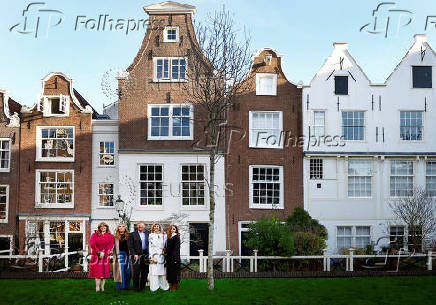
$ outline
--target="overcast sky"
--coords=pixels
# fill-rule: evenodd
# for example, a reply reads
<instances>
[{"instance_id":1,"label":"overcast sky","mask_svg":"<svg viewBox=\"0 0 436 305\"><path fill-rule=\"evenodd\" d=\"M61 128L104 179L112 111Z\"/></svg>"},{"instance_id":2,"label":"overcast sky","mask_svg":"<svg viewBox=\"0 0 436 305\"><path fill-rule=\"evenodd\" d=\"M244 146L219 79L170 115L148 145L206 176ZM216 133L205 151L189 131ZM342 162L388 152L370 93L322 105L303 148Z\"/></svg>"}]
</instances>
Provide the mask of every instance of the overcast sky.
<instances>
[{"instance_id":1,"label":"overcast sky","mask_svg":"<svg viewBox=\"0 0 436 305\"><path fill-rule=\"evenodd\" d=\"M348 42L350 51L368 76L374 82L383 82L412 45L414 33L427 33L429 42L436 48L436 0L420 1L402 0L393 5L383 5L376 13L378 23L375 32L373 12L381 2L372 0L358 1L333 0L327 1L261 0L235 0L229 1L193 0L185 3L197 6L195 18L201 21L209 13L220 9L223 5L234 14L240 28L246 28L251 34L253 51L265 47L275 48L284 56L283 67L288 79L295 82L301 80L307 84L331 52L333 41ZM0 88L9 90L12 97L22 104L33 105L41 91L41 79L50 72L59 71L65 73L74 80L75 88L99 111L114 99L112 93L117 83L112 79L116 71L127 68L133 60L141 44L145 31L141 26L126 34L126 30L92 30L93 19L98 19L100 15L108 15L108 18L139 21L148 18L142 7L159 2L142 0L41 0L45 5L34 4L25 14L28 28L24 29L23 10L33 1L9 0L0 0ZM389 28L386 32L386 18L389 17ZM38 19L39 24L37 33L34 27ZM88 29L84 26L87 21Z\"/></svg>"}]
</instances>

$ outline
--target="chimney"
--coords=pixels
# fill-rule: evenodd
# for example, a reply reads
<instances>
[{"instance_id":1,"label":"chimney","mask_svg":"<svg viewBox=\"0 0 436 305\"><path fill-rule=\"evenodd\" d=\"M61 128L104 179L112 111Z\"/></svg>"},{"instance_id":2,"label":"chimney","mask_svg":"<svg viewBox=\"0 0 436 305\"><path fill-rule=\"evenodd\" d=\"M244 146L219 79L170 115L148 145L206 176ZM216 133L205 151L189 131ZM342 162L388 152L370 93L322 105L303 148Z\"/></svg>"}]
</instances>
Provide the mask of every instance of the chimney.
<instances>
[{"instance_id":1,"label":"chimney","mask_svg":"<svg viewBox=\"0 0 436 305\"><path fill-rule=\"evenodd\" d=\"M348 49L348 43L346 42L334 42L333 45L335 50L343 51Z\"/></svg>"},{"instance_id":2,"label":"chimney","mask_svg":"<svg viewBox=\"0 0 436 305\"><path fill-rule=\"evenodd\" d=\"M415 43L420 43L427 42L427 35L425 34L416 34L415 33L414 38Z\"/></svg>"}]
</instances>

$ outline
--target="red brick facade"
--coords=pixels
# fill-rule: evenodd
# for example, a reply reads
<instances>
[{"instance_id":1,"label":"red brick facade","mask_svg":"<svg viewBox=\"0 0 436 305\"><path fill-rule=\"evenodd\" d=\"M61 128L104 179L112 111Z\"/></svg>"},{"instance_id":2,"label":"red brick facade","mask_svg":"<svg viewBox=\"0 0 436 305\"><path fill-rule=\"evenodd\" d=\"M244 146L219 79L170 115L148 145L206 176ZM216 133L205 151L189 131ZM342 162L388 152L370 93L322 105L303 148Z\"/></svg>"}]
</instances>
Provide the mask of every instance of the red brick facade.
<instances>
[{"instance_id":1,"label":"red brick facade","mask_svg":"<svg viewBox=\"0 0 436 305\"><path fill-rule=\"evenodd\" d=\"M22 112L23 119L21 125L21 148L19 206L19 230L20 250L23 251L25 247L25 219L29 217L45 216L60 219L74 216L87 217L85 234L87 241L89 237L89 220L91 213L92 138L92 114L89 109L84 111L86 101L72 88L72 81L61 73L52 73L47 79L43 80L43 96L48 95L56 96L63 95L69 97L69 115L60 117L52 116L44 116L35 105L31 110ZM61 169L74 170L74 208L36 208L36 177L38 169L56 170ZM37 134L38 126L74 126L74 161L68 162L37 161Z\"/></svg>"},{"instance_id":2,"label":"red brick facade","mask_svg":"<svg viewBox=\"0 0 436 305\"><path fill-rule=\"evenodd\" d=\"M226 200L226 212L228 217L227 221L229 230L228 234L230 242L229 247L235 253L239 253L239 222L257 220L263 215L268 216L276 216L283 219L292 212L295 207L303 205L302 148L294 144L296 140L284 141L283 149L269 148L249 148L249 111L281 111L283 120L283 132L297 137L301 134L302 117L301 112L301 98L302 90L287 80L281 68L281 57L274 51L266 48L254 58L252 73L248 80L251 84L249 92L239 98L236 105L230 112L230 124L240 131L233 133L229 148L229 152L226 156L226 182L230 187ZM250 165L274 165L283 167L284 209L260 209L250 208L249 197L249 169ZM256 95L256 73L277 73L277 96ZM271 60L266 59L266 55L271 55Z\"/></svg>"},{"instance_id":3,"label":"red brick facade","mask_svg":"<svg viewBox=\"0 0 436 305\"><path fill-rule=\"evenodd\" d=\"M10 156L9 171L5 170L0 172L0 186L8 186L7 215L7 223L5 219L0 219L0 235L3 235L12 237L12 243L14 248L17 240L16 231L17 220L16 217L18 206L19 159L20 151L20 127L7 127L12 121L7 117L15 113L19 113L21 106L10 98L7 95L6 91L0 91L0 138L2 139L9 140L10 145L9 150ZM3 243L7 239L4 236ZM4 103L8 103L6 108ZM8 110L8 115L4 112Z\"/></svg>"}]
</instances>

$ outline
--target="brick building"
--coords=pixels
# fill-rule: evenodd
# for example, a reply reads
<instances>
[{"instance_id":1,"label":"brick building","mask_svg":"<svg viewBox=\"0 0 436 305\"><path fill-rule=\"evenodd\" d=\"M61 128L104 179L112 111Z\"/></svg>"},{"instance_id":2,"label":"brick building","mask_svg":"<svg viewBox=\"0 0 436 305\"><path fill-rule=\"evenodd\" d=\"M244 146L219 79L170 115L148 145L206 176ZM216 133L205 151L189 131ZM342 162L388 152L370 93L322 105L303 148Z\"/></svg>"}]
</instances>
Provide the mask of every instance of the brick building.
<instances>
[{"instance_id":1,"label":"brick building","mask_svg":"<svg viewBox=\"0 0 436 305\"><path fill-rule=\"evenodd\" d=\"M9 97L8 91L4 90L0 90L0 255L13 254L17 239L16 232L16 214L18 206L19 161L20 153L19 154L20 138L20 119L19 117L21 105Z\"/></svg>"},{"instance_id":2,"label":"brick building","mask_svg":"<svg viewBox=\"0 0 436 305\"><path fill-rule=\"evenodd\" d=\"M226 156L226 181L231 189L228 193L226 200L228 231L229 240L227 245L235 254L248 255L253 253L243 245L249 222L258 220L262 215L269 216L276 216L282 219L292 213L294 208L298 206L303 207L302 156L302 147L298 145L301 132L301 87L288 81L281 68L282 57L277 51L265 48L257 52L253 57L252 69L246 81L250 82L248 92L240 97L230 113L230 123L240 132L232 134L232 138L229 144L229 152Z\"/></svg>"},{"instance_id":3,"label":"brick building","mask_svg":"<svg viewBox=\"0 0 436 305\"><path fill-rule=\"evenodd\" d=\"M51 254L76 251L83 248L88 242L90 231L91 201L91 184L92 120L97 114L82 96L73 88L73 80L62 73L51 73L42 80L42 91L41 96L37 103L31 107L22 107L20 180L19 185L19 209L18 213L19 225L18 227L20 252L32 253L39 247L45 249L45 254Z\"/></svg>"},{"instance_id":4,"label":"brick building","mask_svg":"<svg viewBox=\"0 0 436 305\"><path fill-rule=\"evenodd\" d=\"M130 203L133 209L132 222L143 221L149 224L156 222L171 222L174 215L185 216L188 229L183 230L182 254L198 255L198 248L206 250L209 218L208 194L206 179L209 167L208 152L193 149L194 144L201 139L203 133L202 116L195 105L187 103L185 88L188 70L187 60L188 54L197 43L192 23L195 7L170 1L144 7L150 22L141 47L133 62L119 78L120 98L118 104L119 136L119 191L124 201ZM216 197L215 234L214 252L225 250L225 191ZM215 176L216 185L224 191L224 158L220 159L216 165Z\"/></svg>"}]
</instances>

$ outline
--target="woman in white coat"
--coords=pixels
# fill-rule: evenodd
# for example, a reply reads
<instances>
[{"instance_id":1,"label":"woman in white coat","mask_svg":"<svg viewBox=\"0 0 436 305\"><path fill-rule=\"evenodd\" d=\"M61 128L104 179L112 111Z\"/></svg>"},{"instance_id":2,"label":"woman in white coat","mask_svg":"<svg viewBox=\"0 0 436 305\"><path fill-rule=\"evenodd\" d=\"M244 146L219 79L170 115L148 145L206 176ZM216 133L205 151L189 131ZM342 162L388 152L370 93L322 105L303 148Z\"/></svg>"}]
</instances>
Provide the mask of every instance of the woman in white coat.
<instances>
[{"instance_id":1,"label":"woman in white coat","mask_svg":"<svg viewBox=\"0 0 436 305\"><path fill-rule=\"evenodd\" d=\"M158 289L167 290L169 289L169 285L166 278L166 273L164 251L166 244L167 236L162 230L160 225L154 224L151 229L151 233L149 235L149 255L150 259L149 272L150 290L155 291Z\"/></svg>"}]
</instances>

